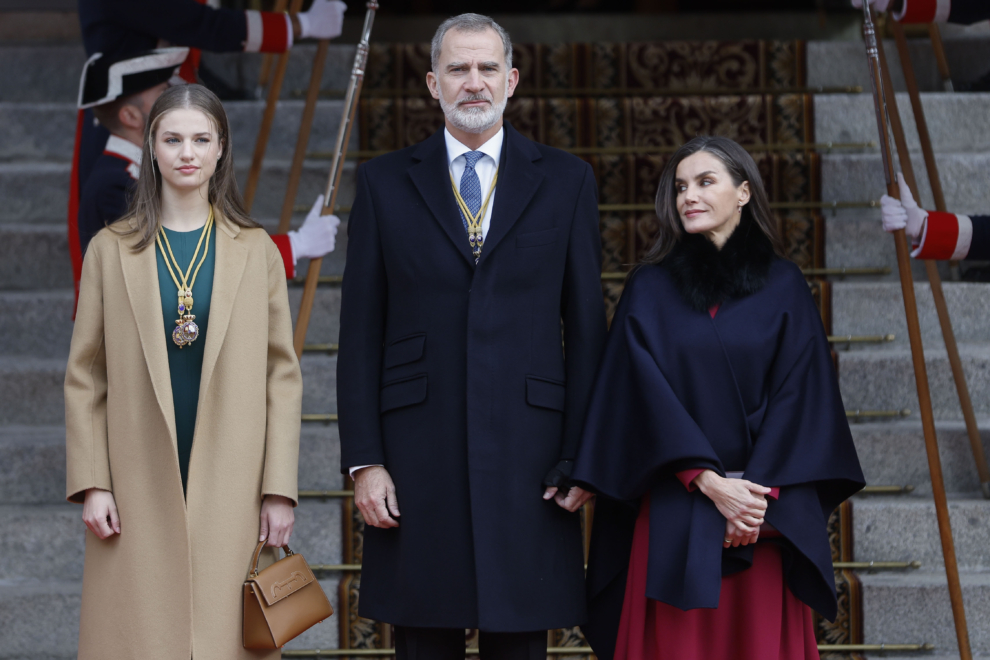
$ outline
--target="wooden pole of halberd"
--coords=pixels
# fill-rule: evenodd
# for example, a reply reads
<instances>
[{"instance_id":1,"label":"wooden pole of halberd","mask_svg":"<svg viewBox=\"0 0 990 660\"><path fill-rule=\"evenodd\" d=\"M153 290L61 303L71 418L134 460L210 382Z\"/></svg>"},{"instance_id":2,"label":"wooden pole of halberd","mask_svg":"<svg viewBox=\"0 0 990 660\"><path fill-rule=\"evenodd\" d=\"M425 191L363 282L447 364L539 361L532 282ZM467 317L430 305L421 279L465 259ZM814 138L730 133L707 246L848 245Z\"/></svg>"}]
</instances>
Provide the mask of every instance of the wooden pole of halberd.
<instances>
[{"instance_id":1,"label":"wooden pole of halberd","mask_svg":"<svg viewBox=\"0 0 990 660\"><path fill-rule=\"evenodd\" d=\"M290 226L312 127L313 123L329 46L329 40L319 40L311 72L311 78L301 119L299 131L280 218L278 233L284 233L288 231Z\"/></svg>"},{"instance_id":2,"label":"wooden pole of halberd","mask_svg":"<svg viewBox=\"0 0 990 660\"><path fill-rule=\"evenodd\" d=\"M960 357L939 274L934 260L926 260L925 265L932 291L939 320L969 439L984 497L990 500L990 474L963 367ZM903 28L898 22L892 20L891 25L896 41L907 88L911 102L925 164L937 211L946 212L947 208L919 91ZM912 170L908 179L908 170L905 168L905 177L917 200L919 191ZM910 167L910 159L902 156L902 166Z\"/></svg>"},{"instance_id":3,"label":"wooden pole of halberd","mask_svg":"<svg viewBox=\"0 0 990 660\"><path fill-rule=\"evenodd\" d=\"M946 573L948 588L961 660L972 660L968 629L939 453L930 392L910 262L910 253L905 230L901 229L893 233L895 244L920 411ZM864 35L870 72L883 166L888 195L899 198L888 131L888 119L894 126L894 136L903 142L903 133L889 75L884 75L887 69L881 41L876 38L869 2L863 2ZM908 156L905 144L899 150L903 158Z\"/></svg>"},{"instance_id":4,"label":"wooden pole of halberd","mask_svg":"<svg viewBox=\"0 0 990 660\"><path fill-rule=\"evenodd\" d=\"M279 54L272 80L268 90L265 107L252 159L244 194L245 209L251 211L259 180L266 150L290 56L289 50ZM302 6L302 0L291 0L289 14L297 14Z\"/></svg>"},{"instance_id":5,"label":"wooden pole of halberd","mask_svg":"<svg viewBox=\"0 0 990 660\"><path fill-rule=\"evenodd\" d=\"M262 59L257 90L258 97L269 81L273 59L272 53L264 53ZM274 12L279 13L284 12L287 6L288 0L277 0L273 10Z\"/></svg>"},{"instance_id":6,"label":"wooden pole of halberd","mask_svg":"<svg viewBox=\"0 0 990 660\"><path fill-rule=\"evenodd\" d=\"M363 83L368 54L370 36L376 12L379 6L377 0L368 0L366 14L361 39L357 46L353 65L335 145L334 156L329 174L321 216L331 215L334 211L347 150ZM299 358L302 354L322 264L322 258L311 259L309 264L294 334L294 348Z\"/></svg>"}]
</instances>

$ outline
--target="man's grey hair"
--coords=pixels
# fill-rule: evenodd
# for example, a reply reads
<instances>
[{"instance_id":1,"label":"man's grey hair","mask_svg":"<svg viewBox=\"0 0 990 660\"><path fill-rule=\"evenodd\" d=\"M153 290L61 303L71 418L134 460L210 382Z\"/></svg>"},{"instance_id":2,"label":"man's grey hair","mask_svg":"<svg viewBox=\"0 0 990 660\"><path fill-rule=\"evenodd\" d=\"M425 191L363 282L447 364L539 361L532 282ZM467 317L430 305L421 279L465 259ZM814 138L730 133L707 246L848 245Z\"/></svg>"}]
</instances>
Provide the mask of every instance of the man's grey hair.
<instances>
[{"instance_id":1,"label":"man's grey hair","mask_svg":"<svg viewBox=\"0 0 990 660\"><path fill-rule=\"evenodd\" d=\"M431 59L432 69L435 74L439 73L439 65L443 40L447 32L452 30L477 33L490 29L494 30L500 37L503 43L505 63L507 71L512 68L512 43L508 33L490 17L474 13L465 13L446 19L438 28L431 42Z\"/></svg>"}]
</instances>

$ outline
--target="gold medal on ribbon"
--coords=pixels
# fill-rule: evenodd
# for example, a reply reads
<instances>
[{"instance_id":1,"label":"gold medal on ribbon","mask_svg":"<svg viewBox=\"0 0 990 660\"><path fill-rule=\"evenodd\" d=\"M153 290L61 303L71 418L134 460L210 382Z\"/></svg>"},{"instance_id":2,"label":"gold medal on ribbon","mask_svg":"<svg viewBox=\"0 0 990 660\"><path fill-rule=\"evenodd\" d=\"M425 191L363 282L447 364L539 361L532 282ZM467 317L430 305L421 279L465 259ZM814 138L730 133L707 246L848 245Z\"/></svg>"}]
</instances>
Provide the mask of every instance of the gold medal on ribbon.
<instances>
[{"instance_id":1,"label":"gold medal on ribbon","mask_svg":"<svg viewBox=\"0 0 990 660\"><path fill-rule=\"evenodd\" d=\"M171 334L174 343L181 348L194 342L199 336L200 331L198 325L194 322L196 317L191 312L194 302L192 291L198 273L206 259L209 248L209 241L214 221L213 209L211 205L208 218L201 233L198 244L187 269L184 273L174 256L166 233L162 227L156 237L157 244L162 253L167 268L177 288L178 308L179 317ZM201 248L203 252L198 264L192 272Z\"/></svg>"}]
</instances>

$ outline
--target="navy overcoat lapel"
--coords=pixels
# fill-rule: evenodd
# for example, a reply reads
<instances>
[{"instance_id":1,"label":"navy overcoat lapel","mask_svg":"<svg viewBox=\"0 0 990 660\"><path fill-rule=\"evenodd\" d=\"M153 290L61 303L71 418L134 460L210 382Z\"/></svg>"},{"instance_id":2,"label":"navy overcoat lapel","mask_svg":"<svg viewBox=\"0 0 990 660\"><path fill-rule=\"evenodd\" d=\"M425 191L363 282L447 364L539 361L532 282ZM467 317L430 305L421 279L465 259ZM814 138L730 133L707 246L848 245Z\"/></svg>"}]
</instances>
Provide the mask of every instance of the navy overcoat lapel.
<instances>
[{"instance_id":1,"label":"navy overcoat lapel","mask_svg":"<svg viewBox=\"0 0 990 660\"><path fill-rule=\"evenodd\" d=\"M451 186L443 127L421 144L413 153L413 159L419 161L408 169L409 174L434 216L456 247L472 268L476 265Z\"/></svg>"},{"instance_id":2,"label":"navy overcoat lapel","mask_svg":"<svg viewBox=\"0 0 990 660\"><path fill-rule=\"evenodd\" d=\"M522 213L529 204L544 179L544 172L532 163L541 158L540 152L532 143L517 132L509 123L505 121L503 147L499 168L499 178L493 204L491 223L482 249L481 263L486 259L519 219Z\"/></svg>"}]
</instances>

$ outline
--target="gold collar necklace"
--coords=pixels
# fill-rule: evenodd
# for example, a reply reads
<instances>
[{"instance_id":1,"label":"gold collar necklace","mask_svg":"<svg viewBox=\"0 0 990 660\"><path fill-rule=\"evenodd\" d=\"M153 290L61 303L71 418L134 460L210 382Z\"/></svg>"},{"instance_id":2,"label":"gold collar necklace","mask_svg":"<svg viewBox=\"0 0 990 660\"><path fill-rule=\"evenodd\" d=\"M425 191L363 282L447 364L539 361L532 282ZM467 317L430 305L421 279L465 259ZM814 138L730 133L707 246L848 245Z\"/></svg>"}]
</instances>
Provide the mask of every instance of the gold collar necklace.
<instances>
[{"instance_id":1,"label":"gold collar necklace","mask_svg":"<svg viewBox=\"0 0 990 660\"><path fill-rule=\"evenodd\" d=\"M199 336L199 329L191 312L193 305L192 289L199 271L206 259L209 248L209 241L214 221L213 209L211 205L208 218L201 233L198 244L187 269L183 272L174 255L164 228L160 228L156 241L165 261L166 266L178 291L178 313L180 318L176 320L177 327L171 332L172 340L181 348L194 342ZM202 246L204 252L194 271L192 270Z\"/></svg>"},{"instance_id":2,"label":"gold collar necklace","mask_svg":"<svg viewBox=\"0 0 990 660\"><path fill-rule=\"evenodd\" d=\"M483 221L496 186L498 177L498 170L496 169L489 191L477 214L472 214L454 182L453 174L450 174L452 189L457 203L465 219L469 242L477 265L479 261L484 242Z\"/></svg>"}]
</instances>

